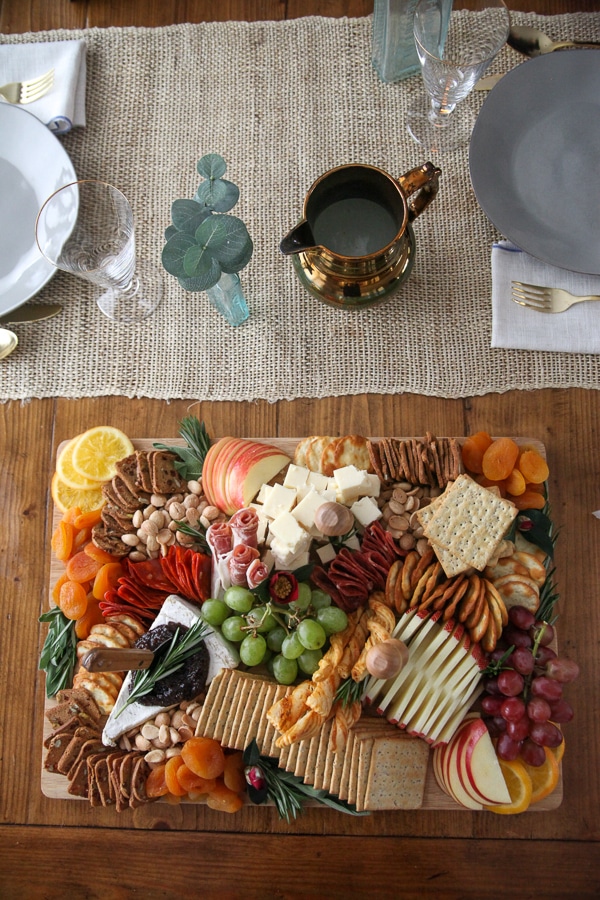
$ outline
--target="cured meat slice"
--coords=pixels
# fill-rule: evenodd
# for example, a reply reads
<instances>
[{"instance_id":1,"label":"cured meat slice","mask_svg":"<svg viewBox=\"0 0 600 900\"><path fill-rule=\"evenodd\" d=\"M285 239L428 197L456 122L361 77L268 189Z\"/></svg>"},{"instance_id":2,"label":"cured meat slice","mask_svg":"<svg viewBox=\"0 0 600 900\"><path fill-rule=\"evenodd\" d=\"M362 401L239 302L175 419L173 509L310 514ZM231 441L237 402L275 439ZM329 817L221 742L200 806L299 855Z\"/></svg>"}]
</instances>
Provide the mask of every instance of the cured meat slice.
<instances>
[{"instance_id":1,"label":"cured meat slice","mask_svg":"<svg viewBox=\"0 0 600 900\"><path fill-rule=\"evenodd\" d=\"M247 570L246 575L247 584L250 589L254 589L268 577L269 571L268 567L259 559L254 559L250 564Z\"/></svg>"},{"instance_id":2,"label":"cured meat slice","mask_svg":"<svg viewBox=\"0 0 600 900\"><path fill-rule=\"evenodd\" d=\"M222 557L230 553L233 547L233 532L229 523L223 522L215 522L206 531L206 539L214 555L218 557Z\"/></svg>"},{"instance_id":3,"label":"cured meat slice","mask_svg":"<svg viewBox=\"0 0 600 900\"><path fill-rule=\"evenodd\" d=\"M250 547L257 548L258 544L257 540L259 520L256 510L252 508L245 508L234 513L229 522L233 535L233 546L240 544L244 544Z\"/></svg>"},{"instance_id":4,"label":"cured meat slice","mask_svg":"<svg viewBox=\"0 0 600 900\"><path fill-rule=\"evenodd\" d=\"M175 585L169 577L164 568L160 559L156 558L138 562L131 562L128 558L122 562L128 576L142 585L166 592L167 593L172 593Z\"/></svg>"},{"instance_id":5,"label":"cured meat slice","mask_svg":"<svg viewBox=\"0 0 600 900\"><path fill-rule=\"evenodd\" d=\"M228 564L231 581L233 585L247 585L246 573L252 561L259 558L259 553L257 549L243 544L238 544L233 550L228 560Z\"/></svg>"}]
</instances>

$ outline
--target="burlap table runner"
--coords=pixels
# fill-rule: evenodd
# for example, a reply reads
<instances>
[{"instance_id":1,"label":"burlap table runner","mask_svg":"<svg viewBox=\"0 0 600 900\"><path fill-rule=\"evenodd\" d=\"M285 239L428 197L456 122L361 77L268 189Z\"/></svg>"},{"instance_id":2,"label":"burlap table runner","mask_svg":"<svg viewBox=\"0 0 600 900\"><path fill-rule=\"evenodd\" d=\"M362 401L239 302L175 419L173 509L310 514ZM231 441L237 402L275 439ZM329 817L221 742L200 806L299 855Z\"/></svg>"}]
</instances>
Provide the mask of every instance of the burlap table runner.
<instances>
[{"instance_id":1,"label":"burlap table runner","mask_svg":"<svg viewBox=\"0 0 600 900\"><path fill-rule=\"evenodd\" d=\"M281 22L236 22L178 25L157 29L121 28L63 31L0 37L6 43L83 37L88 45L87 126L61 138L80 177L102 178L118 186L129 198L136 214L139 255L159 260L172 199L192 196L197 186L196 161L208 151L225 156L230 178L241 187L241 199L234 212L244 219L255 242L255 255L241 276L252 315L242 327L232 328L210 307L205 293L187 294L165 275L165 299L153 317L140 327L115 326L100 314L85 283L59 272L32 302L61 302L65 309L59 317L41 324L16 326L20 342L17 352L0 363L0 398L114 396L227 400L286 399L354 394L411 392L447 398L543 387L598 387L600 356L491 349L491 242L499 236L477 205L469 180L467 150L445 156L439 197L416 223L417 257L412 275L399 297L359 314L332 309L304 292L296 278L290 260L279 253L279 241L299 218L304 196L314 179L330 167L353 161L375 164L397 175L427 160L403 129L408 103L424 89L419 75L393 86L380 83L370 63L371 19L307 18ZM600 39L600 16L589 13L546 17L514 13L514 21L539 25L555 38ZM501 72L521 59L505 47L492 69ZM485 95L474 93L466 102L478 110Z\"/></svg>"}]
</instances>

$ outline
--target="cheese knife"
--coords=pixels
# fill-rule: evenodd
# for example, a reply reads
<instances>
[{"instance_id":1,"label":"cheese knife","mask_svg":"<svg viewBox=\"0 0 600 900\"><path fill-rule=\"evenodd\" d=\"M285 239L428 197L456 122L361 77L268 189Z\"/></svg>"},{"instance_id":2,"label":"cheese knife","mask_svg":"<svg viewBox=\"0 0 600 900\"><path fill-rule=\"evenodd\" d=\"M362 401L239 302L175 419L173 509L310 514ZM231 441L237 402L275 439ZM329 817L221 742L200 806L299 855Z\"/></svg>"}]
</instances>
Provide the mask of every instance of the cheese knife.
<instances>
[{"instance_id":1,"label":"cheese knife","mask_svg":"<svg viewBox=\"0 0 600 900\"><path fill-rule=\"evenodd\" d=\"M116 672L136 670L144 670L149 668L154 658L154 652L145 649L127 648L120 649L99 646L85 653L81 660L81 664L88 672Z\"/></svg>"},{"instance_id":2,"label":"cheese knife","mask_svg":"<svg viewBox=\"0 0 600 900\"><path fill-rule=\"evenodd\" d=\"M31 323L51 318L62 312L62 306L57 304L52 305L43 305L23 306L1 317L0 318L0 325L4 325L20 323Z\"/></svg>"}]
</instances>

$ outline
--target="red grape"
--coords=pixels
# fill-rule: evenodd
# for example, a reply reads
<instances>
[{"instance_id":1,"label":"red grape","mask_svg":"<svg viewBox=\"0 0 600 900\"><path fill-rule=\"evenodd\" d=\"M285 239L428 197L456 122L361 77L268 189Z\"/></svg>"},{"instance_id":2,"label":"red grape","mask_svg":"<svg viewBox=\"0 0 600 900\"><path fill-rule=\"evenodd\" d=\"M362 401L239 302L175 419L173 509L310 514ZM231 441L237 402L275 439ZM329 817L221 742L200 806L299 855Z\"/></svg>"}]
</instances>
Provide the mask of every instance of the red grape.
<instances>
[{"instance_id":1,"label":"red grape","mask_svg":"<svg viewBox=\"0 0 600 900\"><path fill-rule=\"evenodd\" d=\"M499 735L505 732L507 724L505 719L501 716L494 716L492 720L490 720L494 723L494 728Z\"/></svg>"},{"instance_id":2,"label":"red grape","mask_svg":"<svg viewBox=\"0 0 600 900\"><path fill-rule=\"evenodd\" d=\"M563 688L561 683L544 675L536 677L532 680L531 687L532 694L543 698L549 701L558 700L562 695Z\"/></svg>"},{"instance_id":3,"label":"red grape","mask_svg":"<svg viewBox=\"0 0 600 900\"><path fill-rule=\"evenodd\" d=\"M508 611L508 615L510 622L523 631L527 631L535 622L535 617L529 610L522 606L514 605Z\"/></svg>"},{"instance_id":4,"label":"red grape","mask_svg":"<svg viewBox=\"0 0 600 900\"><path fill-rule=\"evenodd\" d=\"M555 725L550 722L533 723L530 729L530 739L539 745L551 748L559 746L562 742L563 738L562 733Z\"/></svg>"},{"instance_id":5,"label":"red grape","mask_svg":"<svg viewBox=\"0 0 600 900\"><path fill-rule=\"evenodd\" d=\"M518 756L520 751L520 743L514 740L505 733L499 736L496 749L498 756L502 759L509 761L515 760Z\"/></svg>"},{"instance_id":6,"label":"red grape","mask_svg":"<svg viewBox=\"0 0 600 900\"><path fill-rule=\"evenodd\" d=\"M498 686L498 682L497 678L489 678L484 682L484 687L488 694L495 696L502 696L502 692L500 690Z\"/></svg>"},{"instance_id":7,"label":"red grape","mask_svg":"<svg viewBox=\"0 0 600 900\"><path fill-rule=\"evenodd\" d=\"M482 698L481 705L483 711L489 715L495 716L500 714L500 709L504 701L501 696L493 696L489 695Z\"/></svg>"},{"instance_id":8,"label":"red grape","mask_svg":"<svg viewBox=\"0 0 600 900\"><path fill-rule=\"evenodd\" d=\"M576 662L568 658L560 657L549 661L546 667L546 674L551 678L562 683L568 683L573 681L579 676L579 668Z\"/></svg>"},{"instance_id":9,"label":"red grape","mask_svg":"<svg viewBox=\"0 0 600 900\"><path fill-rule=\"evenodd\" d=\"M547 646L554 640L554 630L553 626L547 623L537 622L529 629L529 633L533 640L536 641L541 631L542 633L539 643L540 646Z\"/></svg>"},{"instance_id":10,"label":"red grape","mask_svg":"<svg viewBox=\"0 0 600 900\"><path fill-rule=\"evenodd\" d=\"M551 717L551 707L548 701L539 696L535 696L527 703L527 714L533 722L545 722Z\"/></svg>"},{"instance_id":11,"label":"red grape","mask_svg":"<svg viewBox=\"0 0 600 900\"><path fill-rule=\"evenodd\" d=\"M515 671L510 669L506 669L501 672L498 677L498 687L502 694L507 697L516 696L523 691L524 684L524 680L522 675Z\"/></svg>"},{"instance_id":12,"label":"red grape","mask_svg":"<svg viewBox=\"0 0 600 900\"><path fill-rule=\"evenodd\" d=\"M524 717L526 711L526 707L524 701L520 697L512 696L501 702L500 713L508 722L515 722Z\"/></svg>"},{"instance_id":13,"label":"red grape","mask_svg":"<svg viewBox=\"0 0 600 900\"><path fill-rule=\"evenodd\" d=\"M550 704L550 717L553 722L560 724L566 723L572 720L574 713L573 709L570 703L563 698L560 699Z\"/></svg>"},{"instance_id":14,"label":"red grape","mask_svg":"<svg viewBox=\"0 0 600 900\"><path fill-rule=\"evenodd\" d=\"M502 734L504 729L498 728L495 718L487 718L484 720L491 738L495 738ZM505 721L502 718L502 724L506 725Z\"/></svg>"},{"instance_id":15,"label":"red grape","mask_svg":"<svg viewBox=\"0 0 600 900\"><path fill-rule=\"evenodd\" d=\"M504 631L505 636L510 645L514 645L516 647L532 647L533 643L533 639L529 632L524 631L509 623L505 628Z\"/></svg>"},{"instance_id":16,"label":"red grape","mask_svg":"<svg viewBox=\"0 0 600 900\"><path fill-rule=\"evenodd\" d=\"M525 716L516 721L507 721L506 734L515 741L519 742L524 740L529 735L530 729L530 724L529 719Z\"/></svg>"},{"instance_id":17,"label":"red grape","mask_svg":"<svg viewBox=\"0 0 600 900\"><path fill-rule=\"evenodd\" d=\"M556 652L549 647L545 646L540 646L537 653L536 660L536 665L540 667L545 666L547 662L553 659L558 658Z\"/></svg>"},{"instance_id":18,"label":"red grape","mask_svg":"<svg viewBox=\"0 0 600 900\"><path fill-rule=\"evenodd\" d=\"M540 745L535 743L529 739L525 739L521 748L520 754L524 762L528 765L536 767L540 766L546 761L546 754L543 747Z\"/></svg>"},{"instance_id":19,"label":"red grape","mask_svg":"<svg viewBox=\"0 0 600 900\"><path fill-rule=\"evenodd\" d=\"M508 662L516 671L523 675L527 675L532 673L534 668L535 662L533 655L530 649L525 647L517 647L511 655Z\"/></svg>"}]
</instances>

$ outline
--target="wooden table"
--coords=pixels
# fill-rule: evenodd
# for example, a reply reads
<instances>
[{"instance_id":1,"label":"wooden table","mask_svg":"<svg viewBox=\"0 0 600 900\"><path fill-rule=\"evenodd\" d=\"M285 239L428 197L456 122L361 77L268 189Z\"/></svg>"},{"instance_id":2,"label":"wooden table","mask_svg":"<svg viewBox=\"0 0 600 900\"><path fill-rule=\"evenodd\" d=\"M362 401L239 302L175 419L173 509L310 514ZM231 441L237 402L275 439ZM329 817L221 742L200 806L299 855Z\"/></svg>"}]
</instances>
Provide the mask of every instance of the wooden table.
<instances>
[{"instance_id":1,"label":"wooden table","mask_svg":"<svg viewBox=\"0 0 600 900\"><path fill-rule=\"evenodd\" d=\"M597 536L600 525L591 512L600 507L598 451L600 396L595 390L546 390L450 400L413 396L359 396L267 404L200 403L191 407L213 434L298 436L311 433L422 434L427 429L441 435L464 435L483 428L496 435L533 436L547 444L554 518L562 530L556 561L560 594L560 642L579 663L583 674L568 694L575 707L575 721L566 728L567 748L563 766L564 801L557 811L509 817L463 812L386 813L359 820L312 809L291 828L280 823L274 811L256 807L230 818L202 807L154 805L120 817L112 810L92 809L84 802L47 800L40 792L40 750L44 688L36 670L41 637L37 618L46 601L49 568L50 476L58 443L97 423L116 424L133 438L176 434L177 423L189 410L189 403L107 397L69 401L58 398L0 405L2 527L0 531L0 606L1 614L0 691L3 698L0 731L0 897L170 897L188 893L221 898L389 896L484 897L593 897L600 891L599 746L600 606L597 601L600 564ZM365 16L373 9L370 0L261 0L230 0L214 5L202 0L134 0L122 5L110 0L47 0L26 4L16 0L0 0L0 28L5 32L130 25L153 26L218 19L279 19L309 14ZM550 14L574 10L569 0L529 0L508 6ZM577 0L579 11L598 10L598 0Z\"/></svg>"}]
</instances>

